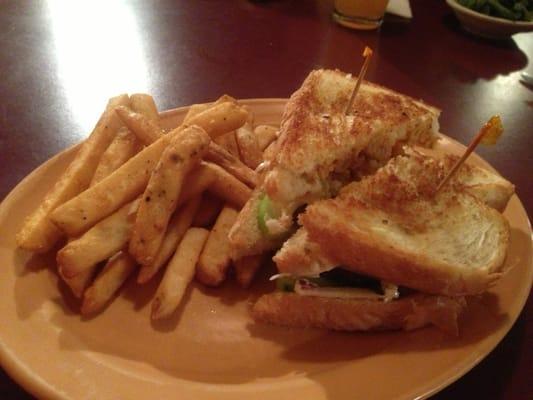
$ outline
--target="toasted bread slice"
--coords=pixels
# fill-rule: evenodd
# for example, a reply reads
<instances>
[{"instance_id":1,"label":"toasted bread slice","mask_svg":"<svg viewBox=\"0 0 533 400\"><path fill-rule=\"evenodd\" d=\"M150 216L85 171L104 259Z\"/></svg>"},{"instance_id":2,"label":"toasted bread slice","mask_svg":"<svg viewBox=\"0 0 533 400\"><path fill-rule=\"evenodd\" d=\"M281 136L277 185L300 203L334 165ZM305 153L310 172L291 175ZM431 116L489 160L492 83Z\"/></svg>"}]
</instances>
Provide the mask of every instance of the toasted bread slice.
<instances>
[{"instance_id":1,"label":"toasted bread slice","mask_svg":"<svg viewBox=\"0 0 533 400\"><path fill-rule=\"evenodd\" d=\"M402 145L407 143L430 147L437 139L439 111L423 103L380 86L366 82L363 83L348 116L344 112L356 80L349 75L339 71L319 70L310 73L300 88L291 97L287 104L282 118L279 137L270 147L265 165L263 183L256 190L267 195L285 215L291 215L298 206L333 196L340 186L352 180L354 176L359 176L373 172L401 150ZM254 226L256 217L251 206L243 209L233 229L230 239L236 258L257 254L258 249L273 249L273 242ZM257 204L258 196L252 196L251 202Z\"/></svg>"},{"instance_id":2,"label":"toasted bread slice","mask_svg":"<svg viewBox=\"0 0 533 400\"><path fill-rule=\"evenodd\" d=\"M415 144L430 148L437 139L439 110L383 87L367 82L362 84L351 109L344 115L356 79L340 71L318 70L311 72L298 91L293 94L287 104L282 118L279 137L276 142L276 150L265 178L266 193L275 201L285 204L293 203L304 204L309 197L323 198L324 182L345 177L350 170L356 173L372 172L400 151L403 144Z\"/></svg>"},{"instance_id":3,"label":"toasted bread slice","mask_svg":"<svg viewBox=\"0 0 533 400\"><path fill-rule=\"evenodd\" d=\"M454 177L455 184L483 202L487 205L501 212L504 211L510 198L514 194L515 188L513 184L498 174L470 163L464 163ZM416 149L406 149L404 153L421 162L433 157L440 167L431 170L440 174L436 179L440 178L448 172L455 164L460 157L454 155L439 153L434 150L426 148L420 148Z\"/></svg>"},{"instance_id":4,"label":"toasted bread slice","mask_svg":"<svg viewBox=\"0 0 533 400\"><path fill-rule=\"evenodd\" d=\"M445 187L435 196L435 191L439 181L441 166L432 159L423 159L415 163L409 156L398 156L375 174L345 187L336 199L321 201L308 206L306 212L300 216L300 221L308 232L310 239L318 244L327 256L339 265L359 273L428 293L458 296L481 293L500 277L509 239L509 226L507 220L499 213L464 191L456 180Z\"/></svg>"},{"instance_id":5,"label":"toasted bread slice","mask_svg":"<svg viewBox=\"0 0 533 400\"><path fill-rule=\"evenodd\" d=\"M412 330L429 325L434 325L444 331L453 335L458 335L458 318L466 303L463 297L452 298L443 296L434 296L417 293L387 303L379 301L330 298L311 296L302 296L294 293L277 292L261 296L252 308L252 315L256 321L292 327L305 328L321 328L333 330L348 331Z\"/></svg>"},{"instance_id":6,"label":"toasted bread slice","mask_svg":"<svg viewBox=\"0 0 533 400\"><path fill-rule=\"evenodd\" d=\"M306 228L300 228L292 237L285 241L282 247L273 258L278 268L279 272L305 276L312 276L330 269L338 265L330 259L321 250L319 245L309 240ZM504 209L514 191L514 186L509 182L497 174L479 167L469 164L464 164L453 178L452 183L458 191L463 190L477 198L487 205L500 211ZM418 164L418 169L423 170L426 175L434 174L434 180L439 181L455 163L459 157L441 154L429 155L408 148L404 151L409 158L409 162ZM432 168L424 167L424 164L431 164Z\"/></svg>"}]
</instances>

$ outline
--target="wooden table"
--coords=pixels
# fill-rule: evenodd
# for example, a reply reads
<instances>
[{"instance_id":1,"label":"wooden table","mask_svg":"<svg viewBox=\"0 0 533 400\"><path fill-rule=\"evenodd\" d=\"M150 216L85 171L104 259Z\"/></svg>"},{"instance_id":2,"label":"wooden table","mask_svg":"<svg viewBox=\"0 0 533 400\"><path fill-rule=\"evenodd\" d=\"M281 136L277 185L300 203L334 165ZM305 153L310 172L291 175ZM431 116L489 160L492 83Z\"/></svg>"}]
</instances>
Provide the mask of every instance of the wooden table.
<instances>
[{"instance_id":1,"label":"wooden table","mask_svg":"<svg viewBox=\"0 0 533 400\"><path fill-rule=\"evenodd\" d=\"M441 131L465 143L491 114L501 114L507 132L496 148L479 149L479 153L516 185L518 193L530 215L533 211L533 158L531 129L533 125L533 89L519 82L519 73L527 67L529 57L533 56L533 34L522 34L507 42L495 43L464 34L444 1L412 0L414 19L408 22L388 17L380 31L368 32L351 31L334 24L330 18L331 3L324 1L275 1L251 2L246 0L173 2L164 0L156 3L139 1L77 4L53 2L3 2L0 11L0 143L2 166L0 173L0 199L6 196L23 177L51 156L84 137L96 120L108 97L118 93L145 91L153 94L161 109L212 100L225 92L239 98L270 97L288 97L299 85L310 70L319 66L357 72L361 61L361 51L365 44L374 48L375 57L368 73L369 79L442 108ZM463 378L433 398L438 399L482 398L487 399L533 399L533 303L530 297L525 309L509 334L489 356ZM32 398L0 370L0 399Z\"/></svg>"}]
</instances>

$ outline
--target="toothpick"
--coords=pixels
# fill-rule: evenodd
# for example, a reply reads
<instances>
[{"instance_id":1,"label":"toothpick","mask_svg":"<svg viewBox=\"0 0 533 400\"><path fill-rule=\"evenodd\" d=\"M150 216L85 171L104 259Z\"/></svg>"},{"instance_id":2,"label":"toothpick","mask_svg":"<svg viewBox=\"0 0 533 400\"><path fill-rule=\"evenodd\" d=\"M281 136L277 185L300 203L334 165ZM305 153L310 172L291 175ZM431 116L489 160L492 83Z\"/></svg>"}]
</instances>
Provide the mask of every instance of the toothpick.
<instances>
[{"instance_id":1,"label":"toothpick","mask_svg":"<svg viewBox=\"0 0 533 400\"><path fill-rule=\"evenodd\" d=\"M470 155L474 151L477 146L484 138L488 134L495 137L490 139L493 145L503 130L500 117L498 116L492 116L487 123L485 123L471 142L464 153L459 160L458 160L450 171L438 186L435 192L435 196L439 192L454 175Z\"/></svg>"},{"instance_id":2,"label":"toothpick","mask_svg":"<svg viewBox=\"0 0 533 400\"><path fill-rule=\"evenodd\" d=\"M363 57L366 57L358 77L354 88L351 94L351 96L347 106L345 110L345 115L349 115L349 112L352 106L357 93L359 90L361 83L365 76L373 53L372 49L366 46L363 52Z\"/></svg>"}]
</instances>

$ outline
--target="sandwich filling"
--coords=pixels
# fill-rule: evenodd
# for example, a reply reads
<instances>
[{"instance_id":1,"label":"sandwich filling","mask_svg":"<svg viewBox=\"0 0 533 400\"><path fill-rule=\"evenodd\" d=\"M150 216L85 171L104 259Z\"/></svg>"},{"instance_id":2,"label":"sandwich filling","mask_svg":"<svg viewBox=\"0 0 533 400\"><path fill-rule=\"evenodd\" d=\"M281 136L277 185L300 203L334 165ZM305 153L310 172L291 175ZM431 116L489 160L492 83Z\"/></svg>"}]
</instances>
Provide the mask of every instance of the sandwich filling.
<instances>
[{"instance_id":1,"label":"sandwich filling","mask_svg":"<svg viewBox=\"0 0 533 400\"><path fill-rule=\"evenodd\" d=\"M270 280L276 280L276 285L279 290L286 292L293 292L302 296L315 296L320 297L365 300L382 301L387 302L396 299L400 297L400 291L398 286L375 279L346 270L341 267L337 267L316 276L296 276L284 273L275 275Z\"/></svg>"},{"instance_id":2,"label":"sandwich filling","mask_svg":"<svg viewBox=\"0 0 533 400\"><path fill-rule=\"evenodd\" d=\"M301 228L284 243L282 248L273 258L281 272L270 279L276 281L278 289L287 292L294 292L299 295L306 296L315 296L332 298L361 299L387 302L398 298L400 293L398 286L350 271L339 266L322 252L317 244L309 240L306 229Z\"/></svg>"}]
</instances>

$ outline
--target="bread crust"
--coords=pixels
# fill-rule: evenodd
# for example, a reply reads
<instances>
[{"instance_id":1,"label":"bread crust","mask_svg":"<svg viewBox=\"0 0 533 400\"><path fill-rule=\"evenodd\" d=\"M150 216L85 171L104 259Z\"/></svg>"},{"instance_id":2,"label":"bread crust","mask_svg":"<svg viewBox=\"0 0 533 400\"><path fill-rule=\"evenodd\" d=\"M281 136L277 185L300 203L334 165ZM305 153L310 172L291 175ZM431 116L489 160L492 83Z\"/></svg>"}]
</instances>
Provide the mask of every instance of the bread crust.
<instances>
[{"instance_id":1,"label":"bread crust","mask_svg":"<svg viewBox=\"0 0 533 400\"><path fill-rule=\"evenodd\" d=\"M434 296L418 293L407 296L398 300L388 302L319 297L315 296L302 296L295 293L277 292L261 296L252 308L252 316L258 322L301 328L319 328L343 331L372 331L395 330L412 330L429 325L433 325L446 332L453 335L458 335L458 317L466 305L466 300L462 297L453 298L442 296Z\"/></svg>"}]
</instances>

